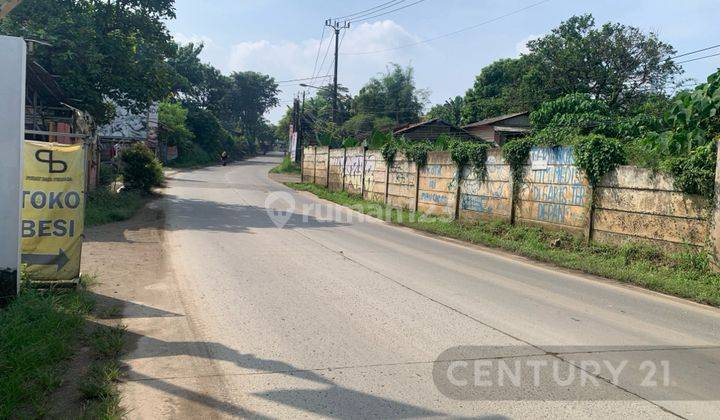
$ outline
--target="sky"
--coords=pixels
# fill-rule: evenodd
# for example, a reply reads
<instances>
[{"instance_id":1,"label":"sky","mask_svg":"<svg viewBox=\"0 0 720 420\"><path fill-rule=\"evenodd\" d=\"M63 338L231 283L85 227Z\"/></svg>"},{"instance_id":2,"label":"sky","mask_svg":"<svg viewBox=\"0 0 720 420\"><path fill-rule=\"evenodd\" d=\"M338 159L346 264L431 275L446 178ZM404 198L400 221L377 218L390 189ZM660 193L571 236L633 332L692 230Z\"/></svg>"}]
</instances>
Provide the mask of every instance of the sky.
<instances>
[{"instance_id":1,"label":"sky","mask_svg":"<svg viewBox=\"0 0 720 420\"><path fill-rule=\"evenodd\" d=\"M550 31L572 15L591 13L599 24L617 22L654 32L664 41L673 45L679 54L720 44L720 25L716 24L720 11L720 1L716 0L546 0L406 0L403 5L417 3L396 12L352 24L343 36L340 51L338 78L354 95L370 78L385 72L389 63L413 66L417 87L430 91L428 107L465 93L483 67L500 58L517 57L525 51L525 43ZM268 74L279 81L331 74L333 52L327 48L332 30L323 31L325 20L358 12L382 4L387 0L176 0L176 19L168 22L169 29L179 43L203 42L206 48L200 57L226 73L251 70ZM683 64L685 72L682 77L703 81L720 66L720 55ZM265 116L272 122L277 122L291 104L293 97L304 89L312 96L312 90L291 82L281 84L280 104ZM474 25L478 27L429 42L407 46ZM718 48L678 59L684 60L720 52ZM304 83L320 85L332 80L328 78ZM327 50L327 56L321 69L313 70L323 62Z\"/></svg>"}]
</instances>

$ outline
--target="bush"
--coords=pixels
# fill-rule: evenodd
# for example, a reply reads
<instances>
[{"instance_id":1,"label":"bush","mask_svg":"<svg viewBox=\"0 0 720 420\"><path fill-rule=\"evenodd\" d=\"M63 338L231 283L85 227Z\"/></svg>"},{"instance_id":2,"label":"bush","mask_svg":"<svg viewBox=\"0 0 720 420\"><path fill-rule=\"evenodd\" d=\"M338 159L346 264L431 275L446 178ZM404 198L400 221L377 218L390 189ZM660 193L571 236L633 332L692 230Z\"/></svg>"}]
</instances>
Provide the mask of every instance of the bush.
<instances>
[{"instance_id":1,"label":"bush","mask_svg":"<svg viewBox=\"0 0 720 420\"><path fill-rule=\"evenodd\" d=\"M127 149L123 151L122 155L124 184L127 189L148 192L154 187L160 186L163 181L163 174L162 165L154 155L144 143L137 142Z\"/></svg>"},{"instance_id":2,"label":"bush","mask_svg":"<svg viewBox=\"0 0 720 420\"><path fill-rule=\"evenodd\" d=\"M710 198L714 197L716 156L716 148L715 143L711 143L698 147L690 152L688 156L671 158L663 162L663 167L671 173L674 177L675 187L689 194L695 194L704 196Z\"/></svg>"},{"instance_id":3,"label":"bush","mask_svg":"<svg viewBox=\"0 0 720 420\"><path fill-rule=\"evenodd\" d=\"M109 186L116 179L118 174L116 169L113 165L109 164L101 164L99 167L99 186Z\"/></svg>"}]
</instances>

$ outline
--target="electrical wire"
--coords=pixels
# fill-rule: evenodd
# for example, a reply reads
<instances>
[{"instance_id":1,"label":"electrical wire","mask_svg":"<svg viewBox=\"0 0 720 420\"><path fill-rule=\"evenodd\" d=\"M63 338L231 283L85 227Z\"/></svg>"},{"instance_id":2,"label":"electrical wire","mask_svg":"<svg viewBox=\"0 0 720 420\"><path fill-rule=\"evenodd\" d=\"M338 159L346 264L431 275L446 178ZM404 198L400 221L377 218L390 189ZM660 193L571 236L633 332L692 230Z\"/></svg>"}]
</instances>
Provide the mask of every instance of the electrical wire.
<instances>
[{"instance_id":1,"label":"electrical wire","mask_svg":"<svg viewBox=\"0 0 720 420\"><path fill-rule=\"evenodd\" d=\"M716 44L718 45L715 45L700 49L688 52L671 57L671 59L674 59L701 52L713 49L720 47L720 44Z\"/></svg>"},{"instance_id":2,"label":"electrical wire","mask_svg":"<svg viewBox=\"0 0 720 420\"><path fill-rule=\"evenodd\" d=\"M332 20L339 20L351 18L358 17L358 15L365 15L369 13L367 12L373 13L379 9L381 10L385 8L394 6L407 0L392 0L394 1L389 1L378 5L371 8L343 16L336 17Z\"/></svg>"},{"instance_id":3,"label":"electrical wire","mask_svg":"<svg viewBox=\"0 0 720 420\"><path fill-rule=\"evenodd\" d=\"M285 80L277 81L275 82L279 84L284 83L292 83L302 81L307 81L316 79L320 77L321 76L317 76L315 77L299 78L295 79L291 79Z\"/></svg>"},{"instance_id":4,"label":"electrical wire","mask_svg":"<svg viewBox=\"0 0 720 420\"><path fill-rule=\"evenodd\" d=\"M712 54L699 57L682 61L677 62L674 64L682 64L686 63L703 59L712 57L719 56L720 54L720 53L714 53L716 54Z\"/></svg>"},{"instance_id":5,"label":"electrical wire","mask_svg":"<svg viewBox=\"0 0 720 420\"><path fill-rule=\"evenodd\" d=\"M425 1L427 0L417 0L413 2L402 6L398 8L377 14L374 15L361 18L348 21L351 23L355 23L364 21L372 19L388 14L393 13L398 11L412 6Z\"/></svg>"},{"instance_id":6,"label":"electrical wire","mask_svg":"<svg viewBox=\"0 0 720 420\"><path fill-rule=\"evenodd\" d=\"M443 34L434 37L428 38L412 43L390 48L378 50L342 53L344 55L364 55L398 50L434 41L443 38L451 36L486 25L500 20L507 17L520 13L524 11L548 2L552 0L543 0L524 7L482 22L477 24L462 28L458 30Z\"/></svg>"},{"instance_id":7,"label":"electrical wire","mask_svg":"<svg viewBox=\"0 0 720 420\"><path fill-rule=\"evenodd\" d=\"M319 57L321 52L324 38L324 36L327 26L323 24L323 27L320 40L317 51L313 69L312 74L313 78L316 74L317 66L319 61Z\"/></svg>"}]
</instances>

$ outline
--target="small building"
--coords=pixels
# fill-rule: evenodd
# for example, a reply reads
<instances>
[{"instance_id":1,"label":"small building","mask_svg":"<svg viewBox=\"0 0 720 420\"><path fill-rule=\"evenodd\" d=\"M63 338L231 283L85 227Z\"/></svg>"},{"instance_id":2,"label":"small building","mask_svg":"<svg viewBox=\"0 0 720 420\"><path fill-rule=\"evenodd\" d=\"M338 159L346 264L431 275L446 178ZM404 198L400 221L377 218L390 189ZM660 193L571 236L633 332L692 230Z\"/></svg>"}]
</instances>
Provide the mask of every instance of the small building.
<instances>
[{"instance_id":1,"label":"small building","mask_svg":"<svg viewBox=\"0 0 720 420\"><path fill-rule=\"evenodd\" d=\"M494 142L501 146L509 139L523 136L529 133L531 129L529 118L529 111L503 115L486 119L464 126L463 129L476 136L487 141Z\"/></svg>"},{"instance_id":2,"label":"small building","mask_svg":"<svg viewBox=\"0 0 720 420\"><path fill-rule=\"evenodd\" d=\"M423 122L397 127L393 130L393 135L397 137L401 136L410 141L435 141L439 136L444 135L462 140L479 141L480 139L464 129L439 119L433 119Z\"/></svg>"}]
</instances>

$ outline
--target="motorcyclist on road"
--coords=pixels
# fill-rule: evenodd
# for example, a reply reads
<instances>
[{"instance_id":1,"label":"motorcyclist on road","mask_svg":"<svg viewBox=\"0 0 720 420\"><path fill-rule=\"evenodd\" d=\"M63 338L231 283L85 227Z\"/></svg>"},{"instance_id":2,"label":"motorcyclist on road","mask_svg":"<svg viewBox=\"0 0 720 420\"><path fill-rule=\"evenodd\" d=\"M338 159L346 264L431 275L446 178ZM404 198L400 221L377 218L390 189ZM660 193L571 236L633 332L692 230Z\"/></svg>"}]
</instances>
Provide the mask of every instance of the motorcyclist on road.
<instances>
[{"instance_id":1,"label":"motorcyclist on road","mask_svg":"<svg viewBox=\"0 0 720 420\"><path fill-rule=\"evenodd\" d=\"M226 166L228 158L228 155L226 151L222 151L221 155L221 159L223 166Z\"/></svg>"}]
</instances>

